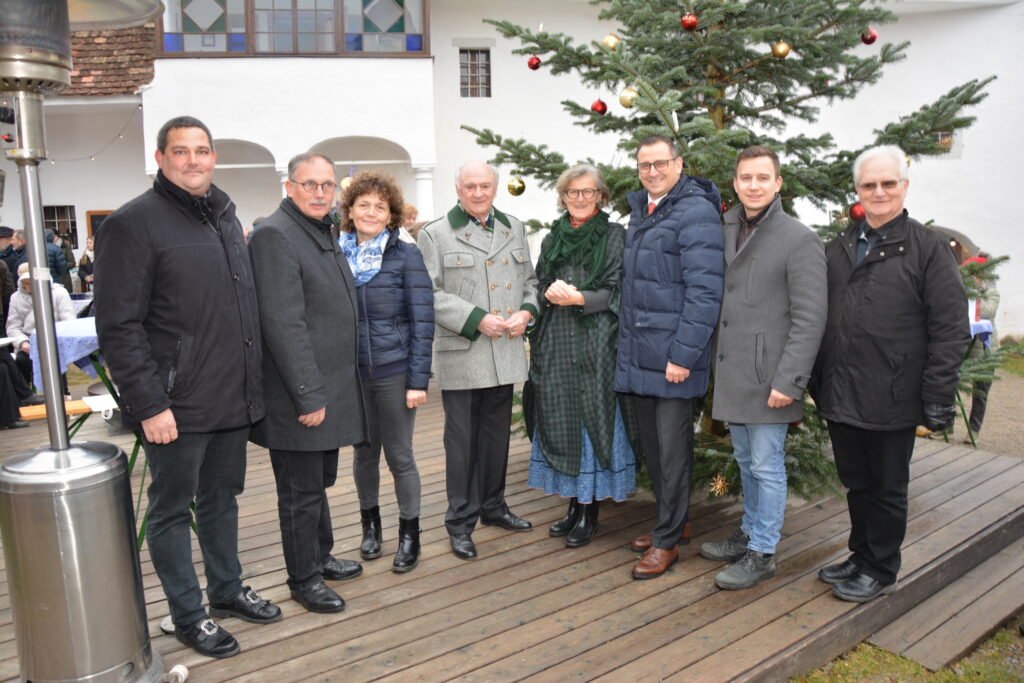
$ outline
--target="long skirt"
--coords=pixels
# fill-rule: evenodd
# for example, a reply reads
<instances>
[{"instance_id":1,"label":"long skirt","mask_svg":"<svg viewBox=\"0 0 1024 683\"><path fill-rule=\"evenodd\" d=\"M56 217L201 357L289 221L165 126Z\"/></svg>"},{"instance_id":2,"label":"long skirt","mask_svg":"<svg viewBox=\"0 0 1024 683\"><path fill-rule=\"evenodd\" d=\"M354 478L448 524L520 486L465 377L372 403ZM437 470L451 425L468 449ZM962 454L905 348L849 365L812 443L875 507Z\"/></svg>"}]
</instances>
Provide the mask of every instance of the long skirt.
<instances>
[{"instance_id":1,"label":"long skirt","mask_svg":"<svg viewBox=\"0 0 1024 683\"><path fill-rule=\"evenodd\" d=\"M564 497L576 497L580 503L588 504L594 501L610 498L617 501L624 501L629 494L635 491L636 471L636 458L630 445L620 411L616 408L611 458L608 469L603 469L597 459L590 439L585 428L581 426L583 433L583 448L579 475L573 476L557 471L550 466L542 451L539 438L534 438L528 476L528 486L536 488L541 488L548 494L557 494Z\"/></svg>"}]
</instances>

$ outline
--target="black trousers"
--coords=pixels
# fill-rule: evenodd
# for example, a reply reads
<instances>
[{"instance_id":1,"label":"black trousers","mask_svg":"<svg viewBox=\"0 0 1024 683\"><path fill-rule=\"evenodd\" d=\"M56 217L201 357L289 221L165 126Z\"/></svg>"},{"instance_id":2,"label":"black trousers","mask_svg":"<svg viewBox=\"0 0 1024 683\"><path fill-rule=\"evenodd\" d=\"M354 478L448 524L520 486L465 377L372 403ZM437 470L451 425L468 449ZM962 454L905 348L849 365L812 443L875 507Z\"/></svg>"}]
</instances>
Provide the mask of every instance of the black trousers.
<instances>
[{"instance_id":1,"label":"black trousers","mask_svg":"<svg viewBox=\"0 0 1024 683\"><path fill-rule=\"evenodd\" d=\"M8 424L20 420L20 414L19 407L22 400L32 395L32 391L24 379L13 358L4 350L0 348L0 425Z\"/></svg>"},{"instance_id":2,"label":"black trousers","mask_svg":"<svg viewBox=\"0 0 1024 683\"><path fill-rule=\"evenodd\" d=\"M311 587L322 581L323 563L329 559L334 542L333 529L326 489L335 483L338 463L338 449L322 451L293 451L270 449L270 456L275 478L278 496L278 508L283 550L288 575L287 583L291 590L300 591Z\"/></svg>"},{"instance_id":3,"label":"black trousers","mask_svg":"<svg viewBox=\"0 0 1024 683\"><path fill-rule=\"evenodd\" d=\"M895 582L901 565L900 548L905 536L907 523L909 468L915 441L915 427L893 431L873 431L829 421L828 426L839 476L846 489L851 526L849 545L853 560L865 574L887 585Z\"/></svg>"},{"instance_id":4,"label":"black trousers","mask_svg":"<svg viewBox=\"0 0 1024 683\"><path fill-rule=\"evenodd\" d=\"M972 432L980 432L983 423L987 402L988 394L991 388L991 382L974 382L973 385L971 409L969 419L969 425Z\"/></svg>"},{"instance_id":5,"label":"black trousers","mask_svg":"<svg viewBox=\"0 0 1024 683\"><path fill-rule=\"evenodd\" d=\"M237 496L243 491L246 467L245 450L250 427L217 432L180 434L176 440L168 444L143 443L152 478L148 491L147 541L154 567L169 603L174 624L184 629L205 617L199 583L193 564L190 524L192 520L190 505L195 500L195 522L207 580L206 591L210 602L227 602L242 592L241 569L237 553L238 519Z\"/></svg>"},{"instance_id":6,"label":"black trousers","mask_svg":"<svg viewBox=\"0 0 1024 683\"><path fill-rule=\"evenodd\" d=\"M466 390L442 390L442 401L445 413L444 440L446 455L446 483L449 506L445 518L446 527L450 535L471 533L481 515L490 518L501 516L507 508L504 495L509 447L513 389L512 385Z\"/></svg>"},{"instance_id":7,"label":"black trousers","mask_svg":"<svg viewBox=\"0 0 1024 683\"><path fill-rule=\"evenodd\" d=\"M687 521L693 459L693 400L660 398L633 395L631 398L636 411L640 438L656 499L656 523L652 532L652 546L669 550L678 544Z\"/></svg>"}]
</instances>

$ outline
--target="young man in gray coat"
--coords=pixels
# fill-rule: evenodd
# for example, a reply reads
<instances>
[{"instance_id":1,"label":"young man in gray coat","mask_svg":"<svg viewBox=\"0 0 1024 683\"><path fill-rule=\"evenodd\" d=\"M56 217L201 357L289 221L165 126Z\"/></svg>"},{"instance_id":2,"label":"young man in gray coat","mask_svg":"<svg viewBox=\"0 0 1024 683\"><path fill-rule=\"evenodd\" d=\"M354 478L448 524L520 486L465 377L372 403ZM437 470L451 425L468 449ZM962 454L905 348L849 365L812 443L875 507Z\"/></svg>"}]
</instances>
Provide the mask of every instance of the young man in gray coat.
<instances>
[{"instance_id":1,"label":"young man in gray coat","mask_svg":"<svg viewBox=\"0 0 1024 683\"><path fill-rule=\"evenodd\" d=\"M707 559L734 563L714 577L718 587L732 590L749 588L775 574L774 554L783 524L787 493L784 446L789 423L802 419L804 395L825 326L827 311L826 271L823 244L816 234L784 211L779 194L783 181L776 152L761 145L742 149L737 158L734 186L741 204L725 213L725 291L716 336L713 418L728 422L736 461L740 467L744 508L741 526L724 542L702 544L700 554Z\"/></svg>"},{"instance_id":2,"label":"young man in gray coat","mask_svg":"<svg viewBox=\"0 0 1024 683\"><path fill-rule=\"evenodd\" d=\"M474 559L477 554L471 535L477 521L515 531L528 531L533 525L510 511L504 495L514 383L526 381L528 368L523 335L536 314L537 283L522 222L493 208L498 179L497 170L481 161L464 163L456 175L458 203L448 214L424 227L417 240L433 285L435 313L435 368L445 413L446 482L449 505L445 520L454 555L462 559Z\"/></svg>"},{"instance_id":3,"label":"young man in gray coat","mask_svg":"<svg viewBox=\"0 0 1024 683\"><path fill-rule=\"evenodd\" d=\"M266 399L266 418L253 429L251 441L269 449L276 483L283 549L292 597L310 612L342 612L346 603L323 580L345 580L363 573L359 562L333 558L333 530L326 490L335 483L340 447L364 441L367 435L357 365L357 313L354 281L328 215L333 205L336 180L334 163L322 155L300 154L288 163L287 195L276 212L260 223L249 242L259 302L264 352L264 392Z\"/></svg>"}]
</instances>

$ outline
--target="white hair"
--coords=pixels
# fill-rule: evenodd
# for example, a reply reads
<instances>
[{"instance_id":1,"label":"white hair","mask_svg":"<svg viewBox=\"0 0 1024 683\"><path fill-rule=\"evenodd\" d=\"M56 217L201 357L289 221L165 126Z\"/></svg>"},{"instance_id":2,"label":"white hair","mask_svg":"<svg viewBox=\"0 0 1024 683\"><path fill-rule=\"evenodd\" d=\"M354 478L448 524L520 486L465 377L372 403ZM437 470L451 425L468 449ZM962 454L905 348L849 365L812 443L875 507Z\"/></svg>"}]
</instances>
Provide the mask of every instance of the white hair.
<instances>
[{"instance_id":1,"label":"white hair","mask_svg":"<svg viewBox=\"0 0 1024 683\"><path fill-rule=\"evenodd\" d=\"M455 175L455 186L459 188L462 172L470 167L479 165L487 167L493 173L495 185L497 185L499 180L499 171L494 165L480 160L472 160L464 163L457 168Z\"/></svg>"},{"instance_id":2,"label":"white hair","mask_svg":"<svg viewBox=\"0 0 1024 683\"><path fill-rule=\"evenodd\" d=\"M894 161L899 173L901 181L908 178L908 164L906 152L896 145L880 145L869 148L861 153L855 160L853 164L853 176L855 184L859 183L861 169L864 163L869 160L878 157L882 157L890 159Z\"/></svg>"}]
</instances>

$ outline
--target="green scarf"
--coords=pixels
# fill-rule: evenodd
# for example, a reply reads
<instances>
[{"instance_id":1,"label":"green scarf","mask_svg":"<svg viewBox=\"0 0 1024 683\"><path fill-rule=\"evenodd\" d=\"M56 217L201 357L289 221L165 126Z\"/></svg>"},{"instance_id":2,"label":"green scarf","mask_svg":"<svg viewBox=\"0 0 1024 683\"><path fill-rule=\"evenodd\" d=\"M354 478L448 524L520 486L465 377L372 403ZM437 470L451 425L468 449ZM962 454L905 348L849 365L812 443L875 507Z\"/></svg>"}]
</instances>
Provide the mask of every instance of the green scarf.
<instances>
[{"instance_id":1,"label":"green scarf","mask_svg":"<svg viewBox=\"0 0 1024 683\"><path fill-rule=\"evenodd\" d=\"M594 289L602 277L606 256L609 219L605 212L600 211L577 228L572 227L568 211L551 225L551 237L546 249L542 253L540 259L544 272L552 275L563 264L581 265L587 273L587 280L580 285L580 291Z\"/></svg>"}]
</instances>

